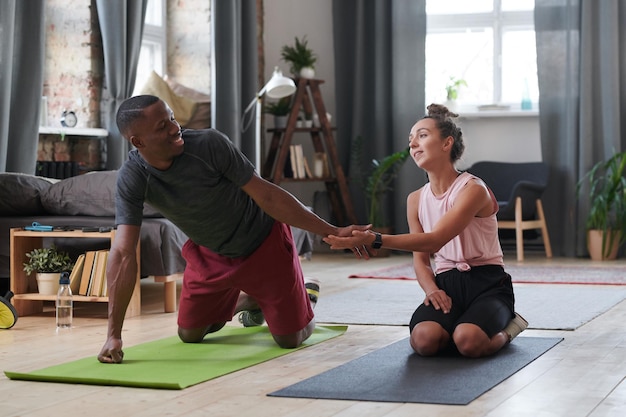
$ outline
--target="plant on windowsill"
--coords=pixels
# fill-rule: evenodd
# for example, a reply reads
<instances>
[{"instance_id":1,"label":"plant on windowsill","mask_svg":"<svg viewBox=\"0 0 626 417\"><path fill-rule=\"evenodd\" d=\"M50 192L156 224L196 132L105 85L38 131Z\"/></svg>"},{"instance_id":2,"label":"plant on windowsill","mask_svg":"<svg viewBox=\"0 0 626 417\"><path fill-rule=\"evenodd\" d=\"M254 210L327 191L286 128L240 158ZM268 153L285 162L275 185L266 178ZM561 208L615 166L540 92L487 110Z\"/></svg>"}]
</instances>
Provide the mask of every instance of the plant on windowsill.
<instances>
[{"instance_id":1,"label":"plant on windowsill","mask_svg":"<svg viewBox=\"0 0 626 417\"><path fill-rule=\"evenodd\" d=\"M284 45L281 50L281 56L283 60L290 65L290 71L295 77L312 78L315 76L314 66L317 60L317 57L313 50L308 47L308 42L305 35L302 39L295 37L295 41L293 45Z\"/></svg>"},{"instance_id":2,"label":"plant on windowsill","mask_svg":"<svg viewBox=\"0 0 626 417\"><path fill-rule=\"evenodd\" d=\"M455 77L451 76L446 86L446 99L449 101L453 101L457 100L460 88L463 86L467 86L467 82L463 79L459 79Z\"/></svg>"},{"instance_id":3,"label":"plant on windowsill","mask_svg":"<svg viewBox=\"0 0 626 417\"><path fill-rule=\"evenodd\" d=\"M587 231L587 244L590 255L593 260L615 259L619 248L626 240L626 151L615 154L607 160L596 163L577 184L577 193L579 197L584 186L588 185L590 208L586 223Z\"/></svg>"},{"instance_id":4,"label":"plant on windowsill","mask_svg":"<svg viewBox=\"0 0 626 417\"><path fill-rule=\"evenodd\" d=\"M57 291L61 272L71 272L74 264L67 252L57 250L53 244L50 248L37 248L26 254L28 261L23 264L24 270L27 274L36 273L39 292L42 294L54 295Z\"/></svg>"}]
</instances>

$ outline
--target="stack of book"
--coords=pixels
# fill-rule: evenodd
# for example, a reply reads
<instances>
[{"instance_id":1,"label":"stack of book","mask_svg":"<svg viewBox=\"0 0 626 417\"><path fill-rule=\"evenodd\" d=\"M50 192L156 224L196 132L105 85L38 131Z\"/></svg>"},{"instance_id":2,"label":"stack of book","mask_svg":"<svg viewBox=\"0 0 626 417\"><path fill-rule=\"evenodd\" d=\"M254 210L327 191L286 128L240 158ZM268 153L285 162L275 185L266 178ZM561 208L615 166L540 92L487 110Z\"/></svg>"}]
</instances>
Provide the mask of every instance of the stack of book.
<instances>
[{"instance_id":1,"label":"stack of book","mask_svg":"<svg viewBox=\"0 0 626 417\"><path fill-rule=\"evenodd\" d=\"M303 149L301 144L297 144L295 145L290 145L290 161L293 174L293 178L299 179L310 178L314 178L307 160L303 153Z\"/></svg>"},{"instance_id":2,"label":"stack of book","mask_svg":"<svg viewBox=\"0 0 626 417\"><path fill-rule=\"evenodd\" d=\"M70 278L70 286L73 294L96 297L107 297L106 267L109 251L107 250L99 250L97 251L89 251L79 256L71 273Z\"/></svg>"}]
</instances>

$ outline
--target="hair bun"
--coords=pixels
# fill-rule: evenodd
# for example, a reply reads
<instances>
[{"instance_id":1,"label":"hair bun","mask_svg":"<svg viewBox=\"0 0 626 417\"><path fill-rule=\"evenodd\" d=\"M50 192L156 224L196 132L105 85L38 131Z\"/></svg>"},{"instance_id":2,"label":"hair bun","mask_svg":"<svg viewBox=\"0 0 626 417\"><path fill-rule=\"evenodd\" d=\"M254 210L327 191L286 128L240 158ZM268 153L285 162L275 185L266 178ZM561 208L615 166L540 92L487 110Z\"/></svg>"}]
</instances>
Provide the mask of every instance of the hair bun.
<instances>
[{"instance_id":1,"label":"hair bun","mask_svg":"<svg viewBox=\"0 0 626 417\"><path fill-rule=\"evenodd\" d=\"M429 117L434 117L443 119L448 118L453 118L458 117L458 114L450 111L446 106L439 104L432 103L427 108Z\"/></svg>"}]
</instances>

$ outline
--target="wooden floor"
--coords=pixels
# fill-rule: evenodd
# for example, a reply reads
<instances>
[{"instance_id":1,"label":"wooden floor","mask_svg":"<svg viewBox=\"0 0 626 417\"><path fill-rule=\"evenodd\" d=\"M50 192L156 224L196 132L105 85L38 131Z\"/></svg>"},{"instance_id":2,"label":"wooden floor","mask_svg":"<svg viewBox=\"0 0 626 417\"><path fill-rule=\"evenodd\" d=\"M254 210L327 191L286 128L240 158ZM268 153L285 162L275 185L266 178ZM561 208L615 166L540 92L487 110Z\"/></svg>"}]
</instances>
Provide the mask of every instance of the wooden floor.
<instances>
[{"instance_id":1,"label":"wooden floor","mask_svg":"<svg viewBox=\"0 0 626 417\"><path fill-rule=\"evenodd\" d=\"M513 376L466 406L461 406L298 399L267 397L268 393L330 369L408 336L408 328L401 326L351 326L343 336L229 375L179 391L12 381L0 374L0 416L134 416L290 416L297 417L344 416L569 416L626 416L626 300L608 312L574 331L549 331L527 330L525 336L565 337L564 341ZM97 354L106 337L106 304L76 305L74 327L69 331L56 333L53 312L47 311L38 316L20 317L14 329L0 331L0 363L3 370L28 371ZM409 256L400 255L360 262L347 253L315 254L311 261L303 261L304 273L322 280L320 304L324 295L366 284L365 279L347 279L348 274L409 261ZM176 313L163 313L162 286L147 278L142 284L142 316L126 320L123 336L126 347L176 334ZM546 260L541 253L528 254L525 263L570 264L591 264L588 260L564 259ZM505 262L516 263L514 253L506 254ZM626 260L611 263L616 267L626 267Z\"/></svg>"}]
</instances>

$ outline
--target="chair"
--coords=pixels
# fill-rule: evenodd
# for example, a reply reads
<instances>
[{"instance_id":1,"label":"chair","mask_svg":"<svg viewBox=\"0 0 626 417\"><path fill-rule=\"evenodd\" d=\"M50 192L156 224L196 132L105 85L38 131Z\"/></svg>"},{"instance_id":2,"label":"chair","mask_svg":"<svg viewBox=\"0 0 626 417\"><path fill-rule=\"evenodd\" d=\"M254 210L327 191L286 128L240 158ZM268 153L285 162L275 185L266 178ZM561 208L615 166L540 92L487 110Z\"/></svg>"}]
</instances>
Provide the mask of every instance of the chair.
<instances>
[{"instance_id":1,"label":"chair","mask_svg":"<svg viewBox=\"0 0 626 417\"><path fill-rule=\"evenodd\" d=\"M540 229L547 259L552 257L552 252L542 204L541 197L547 185L549 173L549 166L542 162L513 163L505 162L481 161L472 165L467 171L483 180L492 190L498 202L499 208L497 215L499 229L514 229L515 233L517 256L517 261L524 261L524 230Z\"/></svg>"}]
</instances>

